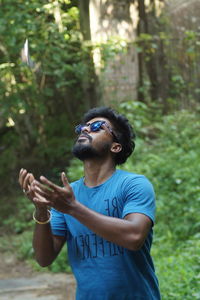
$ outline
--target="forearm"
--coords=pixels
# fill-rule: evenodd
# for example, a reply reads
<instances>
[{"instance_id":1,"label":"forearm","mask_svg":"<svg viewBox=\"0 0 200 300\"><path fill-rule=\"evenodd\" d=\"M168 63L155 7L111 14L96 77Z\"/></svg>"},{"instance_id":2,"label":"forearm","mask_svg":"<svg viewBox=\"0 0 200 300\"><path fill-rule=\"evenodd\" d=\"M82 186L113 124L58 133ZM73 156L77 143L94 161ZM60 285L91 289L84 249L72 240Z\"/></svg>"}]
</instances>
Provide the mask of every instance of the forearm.
<instances>
[{"instance_id":1,"label":"forearm","mask_svg":"<svg viewBox=\"0 0 200 300\"><path fill-rule=\"evenodd\" d=\"M137 223L131 222L127 220L103 215L96 212L86 207L78 202L77 201L72 209L69 214L75 218L84 225L100 236L108 241L112 242L131 250L138 250L141 246L141 236L138 230Z\"/></svg>"},{"instance_id":2,"label":"forearm","mask_svg":"<svg viewBox=\"0 0 200 300\"><path fill-rule=\"evenodd\" d=\"M48 205L53 207L59 211L63 213L68 214L75 218L81 223L86 226L90 229L95 233L108 241L115 243L120 246L127 248L131 250L138 250L143 244L150 229L152 225L151 219L144 215L139 213L131 213L124 218L126 219L121 219L104 215L96 212L86 207L76 200L72 189L65 177L62 178L65 188L61 188L48 180L42 176L41 180L43 184L37 182L35 185L36 199L38 203L48 202ZM43 185L46 184L51 189L50 193Z\"/></svg>"},{"instance_id":3,"label":"forearm","mask_svg":"<svg viewBox=\"0 0 200 300\"><path fill-rule=\"evenodd\" d=\"M44 224L37 224L36 222L33 238L33 246L35 254L35 257L38 263L43 267L47 266L52 263L56 256L56 251L55 253L54 247L53 238L51 230L50 223ZM42 222L46 220L48 220L49 216L47 210L36 210L36 214L35 215L36 219Z\"/></svg>"}]
</instances>

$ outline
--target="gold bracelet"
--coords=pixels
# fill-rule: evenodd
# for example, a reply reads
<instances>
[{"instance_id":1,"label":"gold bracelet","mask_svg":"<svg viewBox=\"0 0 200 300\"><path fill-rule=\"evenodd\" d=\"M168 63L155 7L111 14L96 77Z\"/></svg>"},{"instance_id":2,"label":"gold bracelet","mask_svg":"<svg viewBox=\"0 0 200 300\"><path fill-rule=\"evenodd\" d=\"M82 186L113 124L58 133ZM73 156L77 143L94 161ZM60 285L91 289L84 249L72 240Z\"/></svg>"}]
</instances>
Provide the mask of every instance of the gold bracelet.
<instances>
[{"instance_id":1,"label":"gold bracelet","mask_svg":"<svg viewBox=\"0 0 200 300\"><path fill-rule=\"evenodd\" d=\"M37 220L35 216L35 210L33 213L33 219L36 223L44 225L45 224L49 223L51 219L52 215L51 216L51 211L49 210L47 210L49 214L49 216L48 220L47 220L43 222Z\"/></svg>"}]
</instances>

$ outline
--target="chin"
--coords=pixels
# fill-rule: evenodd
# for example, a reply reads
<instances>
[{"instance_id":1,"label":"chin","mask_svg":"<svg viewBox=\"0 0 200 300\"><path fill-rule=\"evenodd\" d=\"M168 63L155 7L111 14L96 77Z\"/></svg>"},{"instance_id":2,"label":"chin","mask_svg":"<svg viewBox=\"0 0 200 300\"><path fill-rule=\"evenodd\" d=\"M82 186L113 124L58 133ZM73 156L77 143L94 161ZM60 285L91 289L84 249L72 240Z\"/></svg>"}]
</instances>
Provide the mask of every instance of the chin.
<instances>
[{"instance_id":1,"label":"chin","mask_svg":"<svg viewBox=\"0 0 200 300\"><path fill-rule=\"evenodd\" d=\"M87 159L92 159L90 158L98 157L99 155L99 154L90 144L83 142L77 142L74 146L72 150L73 155L79 159L83 161Z\"/></svg>"}]
</instances>

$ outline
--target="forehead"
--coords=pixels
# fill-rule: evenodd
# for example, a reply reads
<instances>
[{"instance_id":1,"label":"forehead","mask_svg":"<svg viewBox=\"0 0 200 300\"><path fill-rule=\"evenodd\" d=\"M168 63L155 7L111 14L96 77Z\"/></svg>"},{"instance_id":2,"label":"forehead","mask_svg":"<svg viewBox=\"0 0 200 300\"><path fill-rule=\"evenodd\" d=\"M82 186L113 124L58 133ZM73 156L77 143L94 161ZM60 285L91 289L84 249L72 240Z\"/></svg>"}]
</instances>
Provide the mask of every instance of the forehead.
<instances>
[{"instance_id":1,"label":"forehead","mask_svg":"<svg viewBox=\"0 0 200 300\"><path fill-rule=\"evenodd\" d=\"M110 126L112 126L111 122L106 118L102 117L96 117L91 119L87 122L85 123L87 124L91 123L90 124L96 121L104 121Z\"/></svg>"}]
</instances>

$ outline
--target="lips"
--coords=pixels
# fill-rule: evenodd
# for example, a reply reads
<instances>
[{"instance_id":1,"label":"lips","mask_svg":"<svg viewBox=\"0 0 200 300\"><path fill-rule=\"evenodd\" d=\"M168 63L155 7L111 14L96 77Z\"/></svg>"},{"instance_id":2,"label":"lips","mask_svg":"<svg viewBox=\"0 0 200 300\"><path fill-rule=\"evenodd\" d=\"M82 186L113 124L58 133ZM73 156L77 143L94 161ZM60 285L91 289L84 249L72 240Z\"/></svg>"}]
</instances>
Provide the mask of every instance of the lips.
<instances>
[{"instance_id":1,"label":"lips","mask_svg":"<svg viewBox=\"0 0 200 300\"><path fill-rule=\"evenodd\" d=\"M90 136L87 134L82 134L78 137L77 141L79 141L87 139L90 141L92 140L91 136Z\"/></svg>"},{"instance_id":2,"label":"lips","mask_svg":"<svg viewBox=\"0 0 200 300\"><path fill-rule=\"evenodd\" d=\"M78 139L78 141L88 139L88 137L82 136L81 135Z\"/></svg>"}]
</instances>

